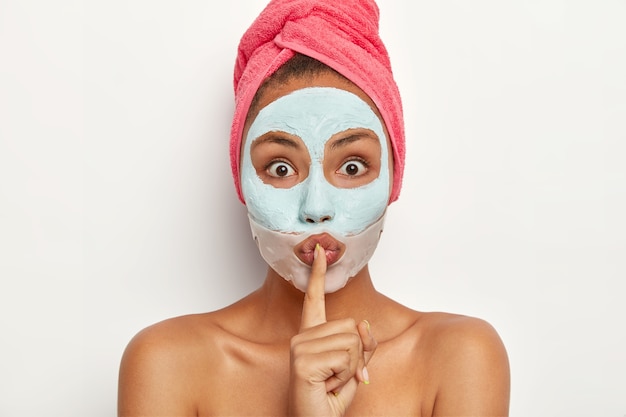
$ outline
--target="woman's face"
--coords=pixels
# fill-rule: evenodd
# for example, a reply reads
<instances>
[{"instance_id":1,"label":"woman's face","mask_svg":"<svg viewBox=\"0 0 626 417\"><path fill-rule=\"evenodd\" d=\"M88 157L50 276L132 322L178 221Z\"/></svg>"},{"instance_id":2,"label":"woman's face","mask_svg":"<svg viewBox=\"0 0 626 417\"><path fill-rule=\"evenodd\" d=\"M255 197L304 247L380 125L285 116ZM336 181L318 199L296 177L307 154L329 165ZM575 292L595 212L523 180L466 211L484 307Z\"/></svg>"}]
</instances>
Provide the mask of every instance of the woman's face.
<instances>
[{"instance_id":1,"label":"woman's face","mask_svg":"<svg viewBox=\"0 0 626 417\"><path fill-rule=\"evenodd\" d=\"M257 242L270 266L276 267L276 258L293 257L287 268L293 269L296 264L310 265L315 244L320 243L326 250L329 268L342 262L351 266L342 274L353 275L364 266L362 258L357 261L343 260L352 256L362 257L364 243L373 252L380 234L380 230L366 232L374 225L382 224L382 218L388 203L391 186L391 154L384 126L371 101L359 88L331 73L323 73L311 79L295 79L276 88L267 88L258 103L258 112L252 115L244 133L241 170L242 189ZM280 245L276 240L284 244L286 253L270 255L274 260L270 262L263 252L275 252ZM299 286L289 271L276 271ZM344 281L335 285L343 286L350 276L346 276Z\"/></svg>"}]
</instances>

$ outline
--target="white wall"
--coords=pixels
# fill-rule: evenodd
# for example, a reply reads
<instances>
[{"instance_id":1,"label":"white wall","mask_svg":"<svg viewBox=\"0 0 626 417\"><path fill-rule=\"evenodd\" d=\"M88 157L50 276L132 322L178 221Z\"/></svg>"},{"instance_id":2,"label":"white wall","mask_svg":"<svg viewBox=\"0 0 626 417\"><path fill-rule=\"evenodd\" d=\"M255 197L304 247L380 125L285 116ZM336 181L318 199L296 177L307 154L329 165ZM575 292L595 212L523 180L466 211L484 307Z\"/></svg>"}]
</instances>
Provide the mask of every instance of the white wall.
<instances>
[{"instance_id":1,"label":"white wall","mask_svg":"<svg viewBox=\"0 0 626 417\"><path fill-rule=\"evenodd\" d=\"M0 416L109 416L115 414L117 368L124 345L141 328L171 316L211 310L227 305L258 286L265 270L249 238L245 213L232 188L227 151L229 120L232 109L231 72L238 38L266 1L221 2L220 11L210 1L118 0L84 2L78 1L0 0ZM405 103L408 143L407 170L401 199L391 207L382 243L371 264L377 288L414 309L451 311L482 317L495 325L509 350L512 369L512 416L626 416L626 219L626 3L616 0L588 1L539 0L510 2L491 0L428 2L380 0L381 24Z\"/></svg>"}]
</instances>

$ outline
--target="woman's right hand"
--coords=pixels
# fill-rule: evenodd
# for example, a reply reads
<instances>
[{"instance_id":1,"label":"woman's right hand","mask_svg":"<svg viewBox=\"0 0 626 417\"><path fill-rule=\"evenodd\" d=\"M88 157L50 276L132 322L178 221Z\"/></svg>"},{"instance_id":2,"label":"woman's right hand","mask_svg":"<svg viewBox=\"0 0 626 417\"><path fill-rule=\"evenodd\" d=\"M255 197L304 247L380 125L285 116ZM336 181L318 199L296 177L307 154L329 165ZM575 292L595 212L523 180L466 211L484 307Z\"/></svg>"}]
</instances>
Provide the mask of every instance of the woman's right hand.
<instances>
[{"instance_id":1,"label":"woman's right hand","mask_svg":"<svg viewBox=\"0 0 626 417\"><path fill-rule=\"evenodd\" d=\"M324 286L326 269L325 250L318 245L315 250L315 256L307 289L304 299L300 331L291 341L290 385L289 392L289 416L344 416L356 393L359 382L370 383L366 366L374 352L377 344L370 332L368 323L364 321L357 325L352 318L326 322Z\"/></svg>"}]
</instances>

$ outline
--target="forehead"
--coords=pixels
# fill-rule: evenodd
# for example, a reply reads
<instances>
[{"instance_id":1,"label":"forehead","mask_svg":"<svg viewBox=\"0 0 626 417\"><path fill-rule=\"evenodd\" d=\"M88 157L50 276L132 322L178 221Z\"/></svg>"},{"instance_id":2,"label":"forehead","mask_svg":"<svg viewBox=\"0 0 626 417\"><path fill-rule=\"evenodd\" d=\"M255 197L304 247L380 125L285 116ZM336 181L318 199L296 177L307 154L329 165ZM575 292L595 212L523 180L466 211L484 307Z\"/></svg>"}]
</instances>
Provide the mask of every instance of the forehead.
<instances>
[{"instance_id":1,"label":"forehead","mask_svg":"<svg viewBox=\"0 0 626 417\"><path fill-rule=\"evenodd\" d=\"M331 87L310 87L295 91L272 102L265 107L261 109L248 131L248 140L253 141L257 138L270 132L282 132L296 136L303 140L307 146L322 147L333 135L353 129L364 128L372 132L378 140L384 141L384 134L380 120L374 113L369 105L353 93L344 90ZM246 144L246 148L253 145Z\"/></svg>"},{"instance_id":2,"label":"forehead","mask_svg":"<svg viewBox=\"0 0 626 417\"><path fill-rule=\"evenodd\" d=\"M271 83L263 90L254 106L250 108L243 134L243 142L247 136L250 126L257 116L260 110L267 106L278 99L295 91L310 87L332 87L350 92L356 95L369 105L382 124L385 136L388 138L387 129L377 108L368 95L363 92L360 88L348 80L329 71L326 71L312 76L296 77L292 77L283 83Z\"/></svg>"}]
</instances>

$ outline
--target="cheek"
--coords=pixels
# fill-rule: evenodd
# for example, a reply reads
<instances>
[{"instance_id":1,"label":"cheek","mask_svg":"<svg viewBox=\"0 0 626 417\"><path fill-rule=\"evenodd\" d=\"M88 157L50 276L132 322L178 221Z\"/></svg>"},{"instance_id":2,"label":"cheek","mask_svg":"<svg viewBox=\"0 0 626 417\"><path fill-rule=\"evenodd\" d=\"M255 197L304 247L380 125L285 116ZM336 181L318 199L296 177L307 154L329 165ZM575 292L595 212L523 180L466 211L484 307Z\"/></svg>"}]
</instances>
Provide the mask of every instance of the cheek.
<instances>
[{"instance_id":1,"label":"cheek","mask_svg":"<svg viewBox=\"0 0 626 417\"><path fill-rule=\"evenodd\" d=\"M294 232L298 231L298 216L302 192L300 184L287 189L276 188L270 185L264 183L256 176L254 177L244 177L242 183L242 189L248 212L251 217L257 222L267 228L275 231L288 232Z\"/></svg>"},{"instance_id":2,"label":"cheek","mask_svg":"<svg viewBox=\"0 0 626 417\"><path fill-rule=\"evenodd\" d=\"M379 178L364 186L351 189L347 189L329 188L327 194L335 209L336 216L328 226L333 228L336 232L342 235L347 236L355 235L360 233L378 220L385 212L389 199L387 179L386 174L384 178Z\"/></svg>"}]
</instances>

